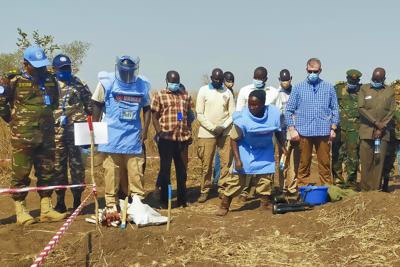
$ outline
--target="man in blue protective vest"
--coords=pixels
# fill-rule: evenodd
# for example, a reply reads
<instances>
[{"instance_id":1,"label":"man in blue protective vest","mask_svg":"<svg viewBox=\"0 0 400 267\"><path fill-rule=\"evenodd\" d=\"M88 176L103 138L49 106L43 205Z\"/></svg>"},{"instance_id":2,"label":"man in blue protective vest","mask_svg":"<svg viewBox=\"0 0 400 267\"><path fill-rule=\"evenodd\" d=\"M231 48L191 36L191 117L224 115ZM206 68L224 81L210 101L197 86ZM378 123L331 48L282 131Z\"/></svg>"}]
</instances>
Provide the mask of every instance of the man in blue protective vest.
<instances>
[{"instance_id":1,"label":"man in blue protective vest","mask_svg":"<svg viewBox=\"0 0 400 267\"><path fill-rule=\"evenodd\" d=\"M232 151L234 156L234 163L232 175L227 178L226 185L222 198L221 203L216 215L221 216L225 216L228 212L233 197L241 193L243 188L246 184L246 179L249 175L253 176L251 180L256 189L256 193L260 196L261 203L260 207L263 209L268 209L272 192L274 174L275 170L274 149L273 139L274 133L283 150L283 138L280 127L280 112L278 108L272 105L265 105L266 94L264 90L254 90L249 94L248 106L242 110L233 114L233 127L230 134Z\"/></svg>"},{"instance_id":2,"label":"man in blue protective vest","mask_svg":"<svg viewBox=\"0 0 400 267\"><path fill-rule=\"evenodd\" d=\"M106 214L113 218L117 211L118 193L119 189L128 196L138 195L142 200L145 194L144 187L144 176L143 166L145 159L142 145L146 138L151 117L150 108L150 99L149 95L150 85L146 79L138 75L139 63L139 58L135 57L123 56L117 59L115 73L100 72L98 76L99 82L92 98L93 102L93 117L94 121L98 121L104 110L104 116L102 121L107 123L108 127L108 143L99 145L97 151L105 153L105 159L103 165L105 172L105 192ZM140 113L143 109L144 117L144 127L142 127Z\"/></svg>"}]
</instances>

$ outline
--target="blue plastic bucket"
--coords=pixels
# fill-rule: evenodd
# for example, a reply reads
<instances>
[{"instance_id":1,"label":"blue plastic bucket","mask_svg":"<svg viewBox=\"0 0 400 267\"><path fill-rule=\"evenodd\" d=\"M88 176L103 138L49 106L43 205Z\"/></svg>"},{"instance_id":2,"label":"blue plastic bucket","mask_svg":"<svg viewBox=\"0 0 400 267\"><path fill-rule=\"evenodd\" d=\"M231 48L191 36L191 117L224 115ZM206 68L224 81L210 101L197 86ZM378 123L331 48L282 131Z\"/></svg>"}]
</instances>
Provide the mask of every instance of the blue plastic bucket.
<instances>
[{"instance_id":1,"label":"blue plastic bucket","mask_svg":"<svg viewBox=\"0 0 400 267\"><path fill-rule=\"evenodd\" d=\"M306 203L313 205L318 205L325 204L328 200L328 186L302 186L300 187L299 187L301 199Z\"/></svg>"}]
</instances>

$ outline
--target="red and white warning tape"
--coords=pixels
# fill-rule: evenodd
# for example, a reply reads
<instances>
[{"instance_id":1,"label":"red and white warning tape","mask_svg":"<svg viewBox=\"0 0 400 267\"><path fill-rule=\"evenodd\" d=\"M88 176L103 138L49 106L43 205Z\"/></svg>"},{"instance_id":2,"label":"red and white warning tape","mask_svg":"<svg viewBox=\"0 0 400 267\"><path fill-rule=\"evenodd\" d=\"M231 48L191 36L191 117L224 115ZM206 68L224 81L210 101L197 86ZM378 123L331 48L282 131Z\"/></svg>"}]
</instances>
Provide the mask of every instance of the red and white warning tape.
<instances>
[{"instance_id":1,"label":"red and white warning tape","mask_svg":"<svg viewBox=\"0 0 400 267\"><path fill-rule=\"evenodd\" d=\"M147 156L146 159L160 159L160 157L158 156ZM198 157L187 157L190 159L198 159Z\"/></svg>"},{"instance_id":2,"label":"red and white warning tape","mask_svg":"<svg viewBox=\"0 0 400 267\"><path fill-rule=\"evenodd\" d=\"M90 194L84 199L80 205L65 222L62 226L52 238L45 247L36 258L31 266L31 267L35 267L39 266L44 263L45 259L47 258L49 254L54 248L71 225L74 220L79 214L87 201L93 194L97 194L95 190L92 190Z\"/></svg>"},{"instance_id":3,"label":"red and white warning tape","mask_svg":"<svg viewBox=\"0 0 400 267\"><path fill-rule=\"evenodd\" d=\"M10 163L11 161L11 159L0 159L0 164L3 163ZM146 159L158 159L161 157L157 156L147 156ZM199 157L187 157L190 159L196 159Z\"/></svg>"},{"instance_id":4,"label":"red and white warning tape","mask_svg":"<svg viewBox=\"0 0 400 267\"><path fill-rule=\"evenodd\" d=\"M76 188L90 186L94 186L90 184L79 184L77 185L61 185L51 186L35 187L15 188L0 188L0 194L10 194L26 192L30 192L48 190L64 189L71 188Z\"/></svg>"}]
</instances>

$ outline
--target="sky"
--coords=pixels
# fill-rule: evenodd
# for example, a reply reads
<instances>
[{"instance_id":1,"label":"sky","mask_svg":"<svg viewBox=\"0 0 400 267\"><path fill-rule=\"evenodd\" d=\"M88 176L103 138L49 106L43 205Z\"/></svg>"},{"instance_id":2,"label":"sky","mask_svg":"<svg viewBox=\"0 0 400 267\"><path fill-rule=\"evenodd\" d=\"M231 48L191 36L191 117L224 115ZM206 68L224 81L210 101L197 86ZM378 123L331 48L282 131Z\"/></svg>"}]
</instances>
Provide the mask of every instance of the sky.
<instances>
[{"instance_id":1,"label":"sky","mask_svg":"<svg viewBox=\"0 0 400 267\"><path fill-rule=\"evenodd\" d=\"M78 40L89 42L91 47L78 76L87 82L92 89L96 86L98 71L113 71L116 57L123 55L140 56L140 73L149 79L155 91L165 87L165 75L168 70L177 70L180 74L182 83L191 90L197 90L201 87L204 73L209 76L213 68L219 67L226 71L233 71L236 80L235 91L252 82L253 70L259 66L265 66L269 73L268 85L278 86L278 74L281 69L286 68L292 72L294 82L302 81L306 77L305 66L308 57L318 57L322 62L322 70L321 78L333 83L339 80L344 80L346 69L357 68L363 73L362 82L369 82L374 67L384 67L387 72L387 82L400 78L400 40L399 27L400 1L349 0L249 0L245 1L225 0L209 0L193 1L187 0L105 1L73 0L9 1L1 0L0 30L1 36L0 53L16 51L17 26L28 32L38 29L41 34L54 35L56 43L63 43Z\"/></svg>"}]
</instances>

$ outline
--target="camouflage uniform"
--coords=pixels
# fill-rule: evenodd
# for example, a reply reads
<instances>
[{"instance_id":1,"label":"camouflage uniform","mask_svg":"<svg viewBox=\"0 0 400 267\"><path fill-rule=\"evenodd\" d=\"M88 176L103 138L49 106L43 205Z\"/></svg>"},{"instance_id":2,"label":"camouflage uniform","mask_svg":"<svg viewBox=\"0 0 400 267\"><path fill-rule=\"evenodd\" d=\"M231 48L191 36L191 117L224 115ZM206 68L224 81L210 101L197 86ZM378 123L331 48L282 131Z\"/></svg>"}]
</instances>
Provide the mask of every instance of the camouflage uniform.
<instances>
[{"instance_id":1,"label":"camouflage uniform","mask_svg":"<svg viewBox=\"0 0 400 267\"><path fill-rule=\"evenodd\" d=\"M399 162L399 158L398 153L400 141L400 80L396 80L390 85L394 88L395 94L396 106L396 110L393 119L394 128L390 129L391 133L391 139L388 148L385 160L383 172L383 185L382 189L387 192L389 179L394 177L394 164L396 160L396 156Z\"/></svg>"},{"instance_id":2,"label":"camouflage uniform","mask_svg":"<svg viewBox=\"0 0 400 267\"><path fill-rule=\"evenodd\" d=\"M10 80L10 93L11 95L10 104L12 111L10 127L11 131L12 159L12 168L11 187L14 188L26 187L30 185L30 180L29 175L33 164L35 171L35 175L37 178L37 186L44 186L53 185L53 176L55 152L54 133L54 121L53 112L58 106L58 90L57 83L51 75L47 74L43 87L33 83L30 77L26 73L17 74L17 75ZM25 199L27 192L12 195L14 200L21 201ZM51 191L37 191L41 197L51 197ZM45 99L46 93L50 100L49 106L45 104Z\"/></svg>"},{"instance_id":3,"label":"camouflage uniform","mask_svg":"<svg viewBox=\"0 0 400 267\"><path fill-rule=\"evenodd\" d=\"M90 114L89 105L91 97L91 93L87 85L83 83L80 79L75 76L74 75L69 85L58 80L58 84L60 91L59 107L54 113L56 125L56 134L55 138L56 148L55 176L59 185L68 185L68 164L70 172L72 184L80 184L85 182L85 168L81 153L81 148L74 143L74 122L86 122L86 114ZM83 188L74 188L70 190L74 193L83 191ZM66 115L66 119L65 123L61 122L61 117ZM65 193L65 189L63 190L57 190L57 194L61 193Z\"/></svg>"},{"instance_id":4,"label":"camouflage uniform","mask_svg":"<svg viewBox=\"0 0 400 267\"><path fill-rule=\"evenodd\" d=\"M345 163L345 169L347 173L347 183L355 185L357 178L357 174L359 163L359 137L358 133L359 129L358 95L359 88L356 92L349 92L346 82L338 82L335 86L340 112L340 126L336 131L337 136L332 144L332 172L335 183L342 184L346 183L346 182L343 176L342 164Z\"/></svg>"},{"instance_id":5,"label":"camouflage uniform","mask_svg":"<svg viewBox=\"0 0 400 267\"><path fill-rule=\"evenodd\" d=\"M13 71L9 71L2 77L0 77L0 86L4 88L0 90L0 116L5 122L9 123L11 119L11 110L10 103L11 99L10 80L14 78L18 73L16 70L11 70Z\"/></svg>"}]
</instances>

